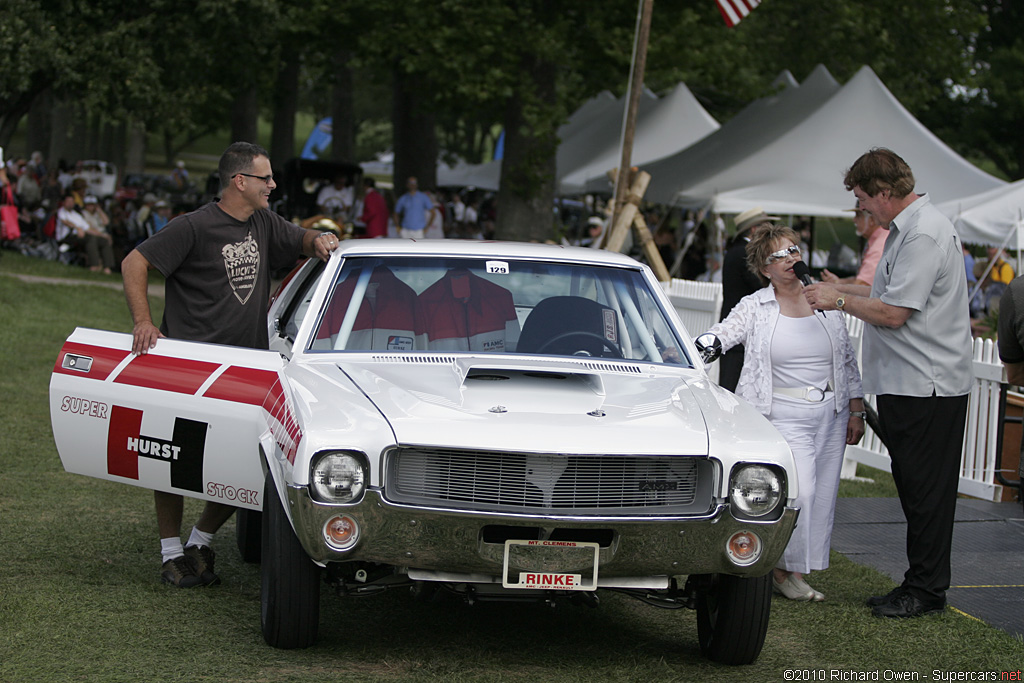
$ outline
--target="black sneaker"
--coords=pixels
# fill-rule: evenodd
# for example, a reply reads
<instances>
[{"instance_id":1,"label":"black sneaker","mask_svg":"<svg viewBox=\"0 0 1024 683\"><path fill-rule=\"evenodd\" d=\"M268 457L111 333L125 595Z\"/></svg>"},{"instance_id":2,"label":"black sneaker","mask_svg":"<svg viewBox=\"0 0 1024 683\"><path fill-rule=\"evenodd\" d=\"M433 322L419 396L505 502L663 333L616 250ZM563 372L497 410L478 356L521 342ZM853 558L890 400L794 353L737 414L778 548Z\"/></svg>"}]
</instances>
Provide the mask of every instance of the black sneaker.
<instances>
[{"instance_id":1,"label":"black sneaker","mask_svg":"<svg viewBox=\"0 0 1024 683\"><path fill-rule=\"evenodd\" d=\"M904 586L900 585L895 588L885 595L869 597L866 601L866 605L869 607L876 607L889 604L894 601L897 597L905 592Z\"/></svg>"},{"instance_id":2,"label":"black sneaker","mask_svg":"<svg viewBox=\"0 0 1024 683\"><path fill-rule=\"evenodd\" d=\"M872 609L872 614L877 617L898 618L911 618L940 613L945 610L945 601L928 603L923 602L909 592L904 592L897 596L889 603L877 606Z\"/></svg>"},{"instance_id":3,"label":"black sneaker","mask_svg":"<svg viewBox=\"0 0 1024 683\"><path fill-rule=\"evenodd\" d=\"M215 553L210 547L203 545L193 545L185 548L185 557L191 568L194 574L198 579L201 585L206 586L220 584L220 579L214 572Z\"/></svg>"},{"instance_id":4,"label":"black sneaker","mask_svg":"<svg viewBox=\"0 0 1024 683\"><path fill-rule=\"evenodd\" d=\"M189 588L203 585L199 576L197 576L190 562L183 556L171 559L163 563L161 577L163 583L167 583L180 588Z\"/></svg>"}]
</instances>

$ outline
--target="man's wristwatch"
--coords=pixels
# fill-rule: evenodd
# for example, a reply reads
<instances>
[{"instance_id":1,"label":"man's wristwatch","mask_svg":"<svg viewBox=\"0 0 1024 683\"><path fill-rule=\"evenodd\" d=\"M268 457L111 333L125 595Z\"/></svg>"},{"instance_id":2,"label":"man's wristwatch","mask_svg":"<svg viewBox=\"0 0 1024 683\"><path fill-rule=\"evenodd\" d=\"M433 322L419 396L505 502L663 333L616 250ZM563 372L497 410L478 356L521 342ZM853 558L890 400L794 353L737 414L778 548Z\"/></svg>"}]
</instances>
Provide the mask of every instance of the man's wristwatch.
<instances>
[{"instance_id":1,"label":"man's wristwatch","mask_svg":"<svg viewBox=\"0 0 1024 683\"><path fill-rule=\"evenodd\" d=\"M843 310L844 307L846 302L844 297L841 296L836 299L835 305L837 310Z\"/></svg>"},{"instance_id":2,"label":"man's wristwatch","mask_svg":"<svg viewBox=\"0 0 1024 683\"><path fill-rule=\"evenodd\" d=\"M850 416L853 417L857 417L862 419L866 419L867 414L866 411L850 411Z\"/></svg>"}]
</instances>

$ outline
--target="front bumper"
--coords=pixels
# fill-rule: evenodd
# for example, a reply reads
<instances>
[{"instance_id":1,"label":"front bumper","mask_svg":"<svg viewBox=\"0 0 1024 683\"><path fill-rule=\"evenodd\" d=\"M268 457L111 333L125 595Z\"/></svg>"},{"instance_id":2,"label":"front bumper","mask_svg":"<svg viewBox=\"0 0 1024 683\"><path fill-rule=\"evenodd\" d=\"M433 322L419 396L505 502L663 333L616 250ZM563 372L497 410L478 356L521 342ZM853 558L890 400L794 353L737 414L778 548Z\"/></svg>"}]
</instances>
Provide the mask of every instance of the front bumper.
<instances>
[{"instance_id":1,"label":"front bumper","mask_svg":"<svg viewBox=\"0 0 1024 683\"><path fill-rule=\"evenodd\" d=\"M439 572L501 576L505 543L485 539L484 528L524 528L523 538L534 538L538 528L548 531L558 529L560 534L603 532L610 541L600 547L598 562L601 577L634 577L721 573L743 576L761 576L774 567L786 547L798 515L798 509L786 507L779 519L768 523L734 519L727 504L720 504L707 515L667 517L588 517L494 514L396 505L385 500L379 490L368 490L360 503L350 506L327 506L312 500L306 487L289 487L287 493L293 526L303 547L314 561L322 565L333 562L364 561ZM351 517L359 524L359 540L350 550L338 551L328 546L323 537L324 524L338 513ZM752 532L760 538L763 549L757 562L741 567L730 560L726 548L729 537L740 531Z\"/></svg>"}]
</instances>

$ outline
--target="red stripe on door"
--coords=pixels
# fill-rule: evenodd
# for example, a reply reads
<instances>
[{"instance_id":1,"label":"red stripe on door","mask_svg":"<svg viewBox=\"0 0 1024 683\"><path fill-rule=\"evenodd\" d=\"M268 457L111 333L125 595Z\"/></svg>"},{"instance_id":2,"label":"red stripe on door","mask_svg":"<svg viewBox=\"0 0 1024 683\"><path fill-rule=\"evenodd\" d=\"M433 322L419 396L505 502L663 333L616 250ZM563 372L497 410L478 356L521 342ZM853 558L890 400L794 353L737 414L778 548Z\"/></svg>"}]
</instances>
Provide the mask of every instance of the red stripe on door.
<instances>
[{"instance_id":1,"label":"red stripe on door","mask_svg":"<svg viewBox=\"0 0 1024 683\"><path fill-rule=\"evenodd\" d=\"M54 374L63 374L104 381L116 367L129 355L130 351L97 346L73 342L66 342L59 353L53 370ZM69 354L84 356L92 359L92 364L88 372L70 368L63 367L64 357Z\"/></svg>"},{"instance_id":2,"label":"red stripe on door","mask_svg":"<svg viewBox=\"0 0 1024 683\"><path fill-rule=\"evenodd\" d=\"M262 406L271 389L278 380L278 375L276 371L257 369L238 366L231 366L224 371L211 385L204 394L204 397Z\"/></svg>"},{"instance_id":3,"label":"red stripe on door","mask_svg":"<svg viewBox=\"0 0 1024 683\"><path fill-rule=\"evenodd\" d=\"M195 394L200 387L220 365L215 363L155 355L151 353L135 357L113 381L117 383L187 394Z\"/></svg>"},{"instance_id":4,"label":"red stripe on door","mask_svg":"<svg viewBox=\"0 0 1024 683\"><path fill-rule=\"evenodd\" d=\"M139 457L137 451L128 449L128 438L139 440L143 411L115 405L111 409L107 443L107 470L109 474L138 480L138 461Z\"/></svg>"}]
</instances>

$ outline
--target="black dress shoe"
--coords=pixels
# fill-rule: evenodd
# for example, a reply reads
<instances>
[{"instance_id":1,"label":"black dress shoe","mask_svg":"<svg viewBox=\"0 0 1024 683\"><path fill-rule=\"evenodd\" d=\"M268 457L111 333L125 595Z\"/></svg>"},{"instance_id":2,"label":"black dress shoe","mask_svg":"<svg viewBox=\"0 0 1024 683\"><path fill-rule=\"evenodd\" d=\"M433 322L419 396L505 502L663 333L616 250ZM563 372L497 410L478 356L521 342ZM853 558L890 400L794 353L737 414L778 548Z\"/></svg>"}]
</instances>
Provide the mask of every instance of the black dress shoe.
<instances>
[{"instance_id":1,"label":"black dress shoe","mask_svg":"<svg viewBox=\"0 0 1024 683\"><path fill-rule=\"evenodd\" d=\"M875 607L887 604L891 602L899 595L905 591L904 587L901 585L893 589L888 593L884 595L869 597L866 601L866 605L869 607Z\"/></svg>"},{"instance_id":2,"label":"black dress shoe","mask_svg":"<svg viewBox=\"0 0 1024 683\"><path fill-rule=\"evenodd\" d=\"M903 592L886 604L875 606L872 610L872 614L877 617L904 618L916 617L943 612L945 608L945 602L938 604L927 604L908 592Z\"/></svg>"}]
</instances>

